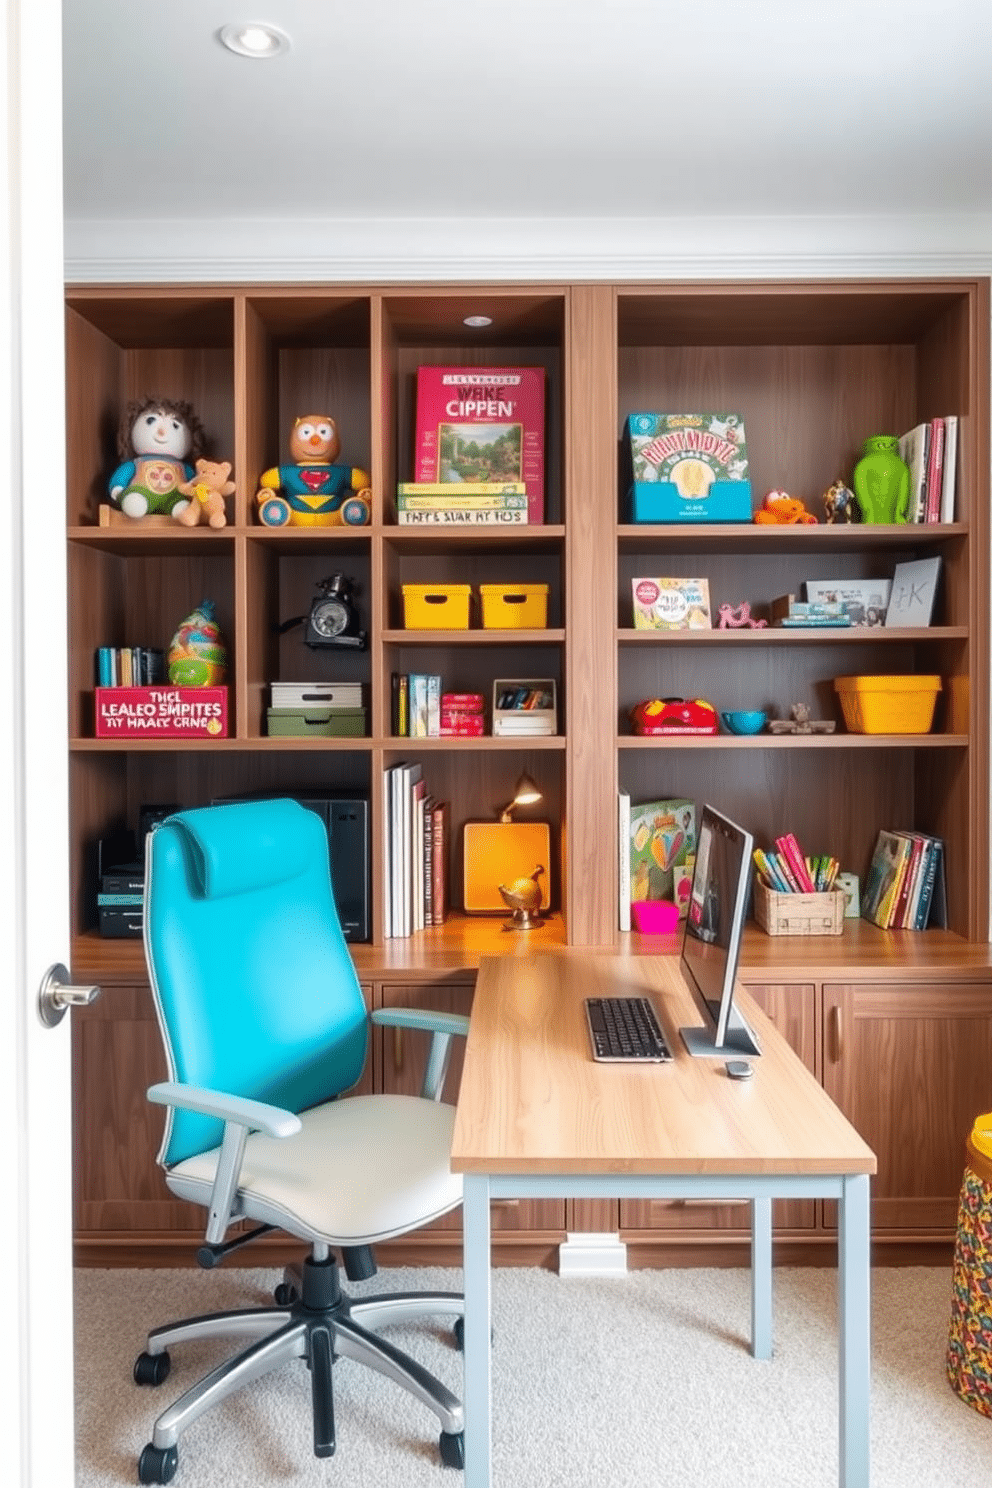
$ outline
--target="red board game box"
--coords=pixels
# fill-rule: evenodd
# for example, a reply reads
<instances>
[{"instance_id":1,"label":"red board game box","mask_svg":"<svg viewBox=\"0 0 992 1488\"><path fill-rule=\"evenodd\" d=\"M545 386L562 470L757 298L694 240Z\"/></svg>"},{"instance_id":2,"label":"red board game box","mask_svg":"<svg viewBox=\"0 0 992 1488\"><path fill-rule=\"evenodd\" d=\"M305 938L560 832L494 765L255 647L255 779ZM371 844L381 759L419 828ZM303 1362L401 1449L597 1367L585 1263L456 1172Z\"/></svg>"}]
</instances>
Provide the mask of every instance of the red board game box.
<instances>
[{"instance_id":1,"label":"red board game box","mask_svg":"<svg viewBox=\"0 0 992 1488\"><path fill-rule=\"evenodd\" d=\"M485 368L420 366L417 375L416 432L414 479L416 483L523 482L527 491L529 524L544 522L545 373L542 367L495 367Z\"/></svg>"},{"instance_id":2,"label":"red board game box","mask_svg":"<svg viewBox=\"0 0 992 1488\"><path fill-rule=\"evenodd\" d=\"M193 738L213 739L227 737L227 687L184 687L161 685L152 687L100 688L95 689L95 737L100 738L130 738L172 739Z\"/></svg>"}]
</instances>

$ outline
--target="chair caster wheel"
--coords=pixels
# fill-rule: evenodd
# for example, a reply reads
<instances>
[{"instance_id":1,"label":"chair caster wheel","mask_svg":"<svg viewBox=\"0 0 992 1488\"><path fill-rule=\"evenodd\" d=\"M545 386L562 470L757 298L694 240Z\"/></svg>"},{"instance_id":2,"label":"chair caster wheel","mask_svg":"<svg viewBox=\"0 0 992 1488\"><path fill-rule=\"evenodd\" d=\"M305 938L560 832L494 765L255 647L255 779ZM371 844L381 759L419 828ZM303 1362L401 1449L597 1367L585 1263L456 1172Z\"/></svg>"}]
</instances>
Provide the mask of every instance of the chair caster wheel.
<instances>
[{"instance_id":1,"label":"chair caster wheel","mask_svg":"<svg viewBox=\"0 0 992 1488\"><path fill-rule=\"evenodd\" d=\"M460 1352L464 1352L464 1317L460 1316L455 1321L453 1328L454 1342L456 1349Z\"/></svg>"},{"instance_id":2,"label":"chair caster wheel","mask_svg":"<svg viewBox=\"0 0 992 1488\"><path fill-rule=\"evenodd\" d=\"M138 1467L138 1480L142 1485L170 1483L178 1469L178 1451L176 1447L161 1450L150 1443L142 1450Z\"/></svg>"},{"instance_id":3,"label":"chair caster wheel","mask_svg":"<svg viewBox=\"0 0 992 1488\"><path fill-rule=\"evenodd\" d=\"M442 1465L461 1469L465 1467L464 1432L448 1433L441 1432L439 1439L439 1445Z\"/></svg>"},{"instance_id":4,"label":"chair caster wheel","mask_svg":"<svg viewBox=\"0 0 992 1488\"><path fill-rule=\"evenodd\" d=\"M299 1298L299 1294L294 1286L284 1282L277 1285L274 1291L274 1299L279 1307L290 1306L296 1302Z\"/></svg>"},{"instance_id":5,"label":"chair caster wheel","mask_svg":"<svg viewBox=\"0 0 992 1488\"><path fill-rule=\"evenodd\" d=\"M167 1379L171 1366L171 1360L168 1351L153 1355L145 1352L138 1356L133 1369L133 1379L138 1385L159 1386Z\"/></svg>"}]
</instances>

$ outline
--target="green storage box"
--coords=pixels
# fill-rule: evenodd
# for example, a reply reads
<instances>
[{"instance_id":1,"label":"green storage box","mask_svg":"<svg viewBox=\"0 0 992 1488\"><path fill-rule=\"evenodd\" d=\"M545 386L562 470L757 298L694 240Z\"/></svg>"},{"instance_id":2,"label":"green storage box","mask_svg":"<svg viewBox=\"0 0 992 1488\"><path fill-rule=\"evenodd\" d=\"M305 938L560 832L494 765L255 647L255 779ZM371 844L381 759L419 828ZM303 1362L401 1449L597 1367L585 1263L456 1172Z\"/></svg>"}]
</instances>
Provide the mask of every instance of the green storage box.
<instances>
[{"instance_id":1,"label":"green storage box","mask_svg":"<svg viewBox=\"0 0 992 1488\"><path fill-rule=\"evenodd\" d=\"M366 710L362 708L318 708L305 709L271 708L267 709L267 726L269 736L294 737L363 737L366 732Z\"/></svg>"}]
</instances>

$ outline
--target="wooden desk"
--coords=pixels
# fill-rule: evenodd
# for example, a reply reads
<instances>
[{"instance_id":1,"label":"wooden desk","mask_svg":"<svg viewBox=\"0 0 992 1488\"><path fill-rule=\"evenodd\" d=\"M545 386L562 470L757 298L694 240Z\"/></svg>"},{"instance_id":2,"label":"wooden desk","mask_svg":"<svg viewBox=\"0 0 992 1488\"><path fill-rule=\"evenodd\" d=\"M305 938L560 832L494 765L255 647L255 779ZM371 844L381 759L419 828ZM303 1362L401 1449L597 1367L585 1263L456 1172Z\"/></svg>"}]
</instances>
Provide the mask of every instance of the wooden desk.
<instances>
[{"instance_id":1,"label":"wooden desk","mask_svg":"<svg viewBox=\"0 0 992 1488\"><path fill-rule=\"evenodd\" d=\"M453 1138L452 1168L464 1174L466 1488L488 1488L491 1483L490 1199L513 1197L659 1197L749 1198L752 1206L752 1350L758 1358L771 1354L771 1203L774 1196L827 1196L838 1200L840 1416L840 1488L869 1488L869 1176L877 1168L873 1154L758 1007L744 993L740 1004L764 1048L754 1078L744 1082L729 1080L722 1060L692 1059L685 1053L677 1029L702 1022L673 958L536 952L532 955L482 958L478 978ZM636 1067L595 1064L591 1059L582 1004L584 997L629 992L651 995L675 1059L669 1064Z\"/></svg>"}]
</instances>

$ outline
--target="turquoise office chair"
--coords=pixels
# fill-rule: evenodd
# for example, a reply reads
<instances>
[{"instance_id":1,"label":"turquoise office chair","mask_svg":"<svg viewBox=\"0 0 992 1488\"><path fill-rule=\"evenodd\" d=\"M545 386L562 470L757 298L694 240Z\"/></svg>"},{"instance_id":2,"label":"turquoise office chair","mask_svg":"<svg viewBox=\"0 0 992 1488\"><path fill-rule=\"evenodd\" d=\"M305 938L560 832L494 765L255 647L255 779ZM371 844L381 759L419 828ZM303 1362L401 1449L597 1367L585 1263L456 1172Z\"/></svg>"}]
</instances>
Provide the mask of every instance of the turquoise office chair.
<instances>
[{"instance_id":1,"label":"turquoise office chair","mask_svg":"<svg viewBox=\"0 0 992 1488\"><path fill-rule=\"evenodd\" d=\"M337 916L330 878L326 830L318 815L289 800L262 800L179 812L150 834L147 845L144 926L147 962L171 1078L147 1093L169 1109L159 1159L171 1192L208 1208L206 1241L197 1258L207 1269L257 1235L278 1227L311 1247L301 1266L288 1269L270 1307L197 1317L156 1328L133 1370L138 1384L160 1385L168 1375L170 1345L220 1335L255 1341L215 1369L160 1415L138 1465L140 1483L168 1483L177 1472L179 1436L208 1408L292 1358L305 1359L311 1374L314 1453L321 1458L335 1451L331 1364L340 1357L356 1360L393 1379L435 1412L441 1424L440 1457L446 1465L463 1466L463 1415L460 1401L420 1365L373 1331L379 1326L439 1313L455 1315L455 1342L462 1344L463 1298L452 1293L378 1295L352 1302L341 1289L336 1247L350 1280L366 1279L376 1272L371 1246L423 1226L461 1203L461 1182L449 1166L454 1109L440 1100L452 1035L466 1032L467 1018L399 1009L372 1015L379 1022L427 1029L434 1035L421 1097L383 1094L338 1098L358 1081L365 1061L368 1023L364 1001ZM258 1221L258 1229L223 1240L231 1224Z\"/></svg>"}]
</instances>

